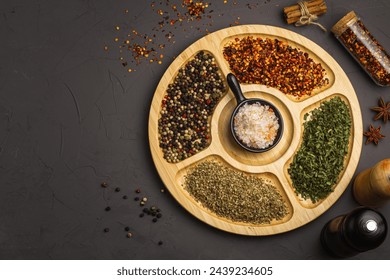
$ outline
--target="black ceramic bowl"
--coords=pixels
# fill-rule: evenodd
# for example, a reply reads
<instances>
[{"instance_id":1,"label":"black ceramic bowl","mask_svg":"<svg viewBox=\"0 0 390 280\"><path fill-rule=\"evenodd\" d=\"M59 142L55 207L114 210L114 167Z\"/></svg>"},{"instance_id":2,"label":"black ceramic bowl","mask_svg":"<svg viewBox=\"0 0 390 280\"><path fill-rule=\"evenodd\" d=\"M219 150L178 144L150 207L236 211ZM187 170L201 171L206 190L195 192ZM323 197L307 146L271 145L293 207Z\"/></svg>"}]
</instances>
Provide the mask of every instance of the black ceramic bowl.
<instances>
[{"instance_id":1,"label":"black ceramic bowl","mask_svg":"<svg viewBox=\"0 0 390 280\"><path fill-rule=\"evenodd\" d=\"M271 103L265 100L256 98L246 99L243 94L239 83L237 79L233 74L229 73L227 76L227 82L237 101L237 105L234 110L231 116L230 123L230 127L231 133L233 137L237 143L239 145L246 150L252 152L256 153L260 153L268 151L275 147L279 142L282 136L284 127L282 117L278 109ZM271 145L267 147L262 149L258 149L248 146L242 142L236 134L234 128L234 118L239 110L245 103L250 105L255 103L259 103L262 105L266 105L273 110L275 114L278 119L279 128L276 136L274 141Z\"/></svg>"}]
</instances>

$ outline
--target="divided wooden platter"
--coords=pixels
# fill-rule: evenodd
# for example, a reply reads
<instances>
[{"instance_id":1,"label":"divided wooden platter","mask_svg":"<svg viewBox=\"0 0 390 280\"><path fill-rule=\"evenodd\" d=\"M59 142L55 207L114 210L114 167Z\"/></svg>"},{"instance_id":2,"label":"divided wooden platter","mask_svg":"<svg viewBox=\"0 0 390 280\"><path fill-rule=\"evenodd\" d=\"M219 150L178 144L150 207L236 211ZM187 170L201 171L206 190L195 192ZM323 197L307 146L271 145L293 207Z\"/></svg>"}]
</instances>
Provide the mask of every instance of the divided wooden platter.
<instances>
[{"instance_id":1,"label":"divided wooden platter","mask_svg":"<svg viewBox=\"0 0 390 280\"><path fill-rule=\"evenodd\" d=\"M157 170L165 186L180 204L197 218L214 227L233 233L256 236L277 234L295 229L315 219L331 207L344 192L353 176L359 160L362 146L362 118L359 104L354 90L346 74L332 57L316 44L310 40L298 34L282 28L260 25L244 25L224 29L205 36L194 43L179 55L165 72L155 92L152 102L149 117L149 140L152 157ZM267 87L263 85L247 84L241 85L244 94L247 98L256 97L271 101L280 111L285 123L284 133L280 142L270 151L258 155L244 150L234 142L229 129L229 120L236 103L233 93L229 90L220 101L216 107L210 120L211 130L211 144L202 151L178 163L168 163L163 157L158 138L158 122L162 101L168 86L174 79L179 69L183 66L200 51L206 51L213 55L224 77L230 72L228 63L223 56L223 48L229 41L249 35L264 38L277 38L309 54L316 62L320 62L326 70L329 81L329 85L313 92L312 96L299 99L286 95L274 88ZM345 160L345 167L333 192L325 199L314 204L309 200L305 200L296 195L287 171L293 157L299 148L303 132L303 115L319 106L321 102L328 100L337 95L348 104L353 121L348 155ZM275 221L270 224L257 225L231 221L217 215L201 205L182 187L184 177L190 168L200 162L211 159L216 160L232 168L252 175L264 177L270 179L276 186L285 199L290 212L282 221Z\"/></svg>"}]
</instances>

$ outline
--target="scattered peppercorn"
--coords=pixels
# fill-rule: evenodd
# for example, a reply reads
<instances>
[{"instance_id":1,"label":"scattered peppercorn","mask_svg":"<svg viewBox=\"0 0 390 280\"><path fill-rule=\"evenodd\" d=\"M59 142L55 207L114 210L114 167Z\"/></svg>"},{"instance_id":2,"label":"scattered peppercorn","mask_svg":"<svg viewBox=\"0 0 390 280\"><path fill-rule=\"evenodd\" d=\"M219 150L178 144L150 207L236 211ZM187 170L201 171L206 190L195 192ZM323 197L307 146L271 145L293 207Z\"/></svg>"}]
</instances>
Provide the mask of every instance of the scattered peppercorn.
<instances>
[{"instance_id":1,"label":"scattered peppercorn","mask_svg":"<svg viewBox=\"0 0 390 280\"><path fill-rule=\"evenodd\" d=\"M130 229L127 225L124 229L125 231L129 231Z\"/></svg>"},{"instance_id":2,"label":"scattered peppercorn","mask_svg":"<svg viewBox=\"0 0 390 280\"><path fill-rule=\"evenodd\" d=\"M118 187L116 189L115 187L115 192L120 192L121 189Z\"/></svg>"},{"instance_id":3,"label":"scattered peppercorn","mask_svg":"<svg viewBox=\"0 0 390 280\"><path fill-rule=\"evenodd\" d=\"M163 245L163 241L159 241L158 244L159 246Z\"/></svg>"},{"instance_id":4,"label":"scattered peppercorn","mask_svg":"<svg viewBox=\"0 0 390 280\"><path fill-rule=\"evenodd\" d=\"M179 70L173 82L169 84L164 97L162 101L160 115L158 122L159 145L163 152L164 159L171 163L175 163L183 160L197 153L207 147L210 143L210 130L209 119L216 105L226 91L226 87L219 69L212 55L201 50L195 57Z\"/></svg>"},{"instance_id":5,"label":"scattered peppercorn","mask_svg":"<svg viewBox=\"0 0 390 280\"><path fill-rule=\"evenodd\" d=\"M128 199L128 197L129 196L125 195L121 198L126 199Z\"/></svg>"},{"instance_id":6,"label":"scattered peppercorn","mask_svg":"<svg viewBox=\"0 0 390 280\"><path fill-rule=\"evenodd\" d=\"M110 231L110 229L108 228L104 228L104 232L106 233Z\"/></svg>"},{"instance_id":7,"label":"scattered peppercorn","mask_svg":"<svg viewBox=\"0 0 390 280\"><path fill-rule=\"evenodd\" d=\"M298 98L307 95L311 95L313 90L327 85L329 81L325 76L325 70L320 63L316 63L313 59L309 57L309 54L291 46L285 42L276 39L247 36L241 39L236 38L228 43L224 48L223 55L229 65L232 72L241 83L257 84L261 84L278 89L285 94L289 94Z\"/></svg>"},{"instance_id":8,"label":"scattered peppercorn","mask_svg":"<svg viewBox=\"0 0 390 280\"><path fill-rule=\"evenodd\" d=\"M135 201L139 201L141 199L139 197L135 197L134 199Z\"/></svg>"},{"instance_id":9,"label":"scattered peppercorn","mask_svg":"<svg viewBox=\"0 0 390 280\"><path fill-rule=\"evenodd\" d=\"M105 211L110 211L111 209L111 207L107 206L105 209Z\"/></svg>"},{"instance_id":10,"label":"scattered peppercorn","mask_svg":"<svg viewBox=\"0 0 390 280\"><path fill-rule=\"evenodd\" d=\"M157 222L159 220L157 218L153 218L152 220L153 222Z\"/></svg>"},{"instance_id":11,"label":"scattered peppercorn","mask_svg":"<svg viewBox=\"0 0 390 280\"><path fill-rule=\"evenodd\" d=\"M137 193L141 193L141 190L139 188L134 191Z\"/></svg>"}]
</instances>

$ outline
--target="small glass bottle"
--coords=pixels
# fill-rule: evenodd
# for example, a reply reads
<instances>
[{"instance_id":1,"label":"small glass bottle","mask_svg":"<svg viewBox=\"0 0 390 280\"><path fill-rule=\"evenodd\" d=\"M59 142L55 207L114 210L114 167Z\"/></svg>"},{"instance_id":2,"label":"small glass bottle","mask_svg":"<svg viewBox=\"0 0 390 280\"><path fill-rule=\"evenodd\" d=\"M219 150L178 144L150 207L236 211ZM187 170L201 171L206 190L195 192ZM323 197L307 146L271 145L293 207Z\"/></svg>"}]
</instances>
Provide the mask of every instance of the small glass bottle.
<instances>
[{"instance_id":1,"label":"small glass bottle","mask_svg":"<svg viewBox=\"0 0 390 280\"><path fill-rule=\"evenodd\" d=\"M321 240L323 247L329 251L333 255L337 257L344 258L351 257L363 252L376 248L383 243L386 238L388 228L384 216L375 210L367 207L359 207L347 214L336 217L327 223L324 227L321 233Z\"/></svg>"},{"instance_id":2,"label":"small glass bottle","mask_svg":"<svg viewBox=\"0 0 390 280\"><path fill-rule=\"evenodd\" d=\"M385 50L373 36L353 11L351 11L341 19L331 28L336 37L363 68L368 73L375 83L381 86L390 86L390 58Z\"/></svg>"}]
</instances>

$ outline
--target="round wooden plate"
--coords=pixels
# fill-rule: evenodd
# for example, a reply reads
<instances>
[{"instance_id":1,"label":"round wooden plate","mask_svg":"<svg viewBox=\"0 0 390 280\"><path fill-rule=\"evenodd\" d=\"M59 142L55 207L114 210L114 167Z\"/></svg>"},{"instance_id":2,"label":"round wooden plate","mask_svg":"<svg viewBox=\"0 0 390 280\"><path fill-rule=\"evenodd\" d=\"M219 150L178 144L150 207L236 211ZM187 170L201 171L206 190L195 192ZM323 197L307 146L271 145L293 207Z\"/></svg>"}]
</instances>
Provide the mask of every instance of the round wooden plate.
<instances>
[{"instance_id":1,"label":"round wooden plate","mask_svg":"<svg viewBox=\"0 0 390 280\"><path fill-rule=\"evenodd\" d=\"M316 44L310 40L296 33L281 28L261 25L244 25L224 29L205 36L191 45L175 59L163 76L157 88L152 101L149 118L149 138L151 153L158 172L166 187L179 203L193 215L206 223L219 229L238 234L259 236L277 234L295 229L313 220L323 213L333 205L346 189L357 167L362 147L362 120L360 108L355 92L346 74L332 57ZM223 48L229 41L249 35L264 38L277 38L309 54L316 63L320 62L326 70L329 81L329 85L313 92L312 96L299 99L284 94L277 89L255 84L242 84L242 91L247 98L258 97L269 101L278 107L285 122L284 134L278 145L270 151L259 154L251 153L241 148L233 140L229 130L229 120L236 103L232 92L228 91L217 105L210 120L211 128L211 144L202 151L178 163L168 163L163 157L163 153L159 146L158 133L158 122L162 99L165 95L168 85L172 83L179 69L183 66L200 51L205 51L212 54L225 77L230 72L228 63L223 56ZM353 121L348 155L345 160L345 167L333 192L325 199L314 204L309 200L305 200L295 194L287 170L300 145L303 132L303 115L320 105L320 103L337 95L348 104ZM197 163L211 159L216 160L234 169L253 175L267 178L274 182L280 192L286 200L290 213L281 221L275 221L270 224L258 225L232 221L219 216L204 207L193 198L182 186L185 176L190 168Z\"/></svg>"}]
</instances>

